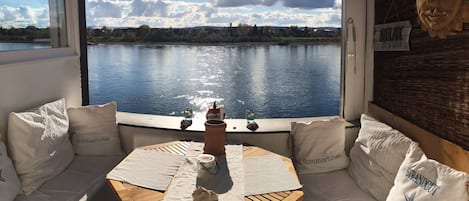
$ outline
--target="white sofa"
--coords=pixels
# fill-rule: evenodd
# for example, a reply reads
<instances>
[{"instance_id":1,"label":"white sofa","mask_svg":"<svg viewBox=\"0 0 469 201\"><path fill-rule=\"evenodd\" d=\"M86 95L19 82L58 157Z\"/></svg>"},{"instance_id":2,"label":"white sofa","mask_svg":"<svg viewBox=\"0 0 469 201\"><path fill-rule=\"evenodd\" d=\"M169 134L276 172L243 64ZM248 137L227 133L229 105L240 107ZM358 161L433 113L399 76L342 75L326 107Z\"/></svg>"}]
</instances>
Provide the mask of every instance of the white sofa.
<instances>
[{"instance_id":1,"label":"white sofa","mask_svg":"<svg viewBox=\"0 0 469 201\"><path fill-rule=\"evenodd\" d=\"M386 164L396 170L404 158L406 148L401 146L399 153L379 155L376 151L381 149L380 144L367 139L372 139L382 142L391 134L396 134L395 130L389 127L384 127L378 122L371 121L371 127L378 125L378 128L382 130L386 134L372 133L364 133L366 127L370 128L370 124L362 123L362 128L357 139L351 140L353 145L346 145L341 147L352 147L349 155L352 161L348 167L322 173L304 173L298 172L299 179L303 185L303 190L305 194L304 201L370 201L381 200L375 198L376 194L374 187L382 187L385 181L392 182L398 170L394 171L387 175L369 167L361 168L364 175L360 175L361 179L357 179L357 175L350 170L358 167L356 162L363 162L372 164L378 164L390 158L385 155L389 155L398 160L398 165ZM99 194L103 189L109 186L105 182L105 176L109 170L113 168L123 157L118 155L114 156L82 156L76 155L72 161L65 170L43 184L35 191L28 196L21 195L17 196L15 200L20 201L44 201L49 200L53 201L58 200L82 201L89 200L118 200L112 191L108 191L104 198ZM368 188L363 184L364 178L371 179L373 186ZM400 141L391 140L388 144L396 144L401 145ZM369 147L364 151L359 153L361 147ZM388 186L386 193L389 191L390 186ZM376 136L384 137L377 139Z\"/></svg>"},{"instance_id":2,"label":"white sofa","mask_svg":"<svg viewBox=\"0 0 469 201\"><path fill-rule=\"evenodd\" d=\"M427 158L418 144L398 131L385 124L378 121L370 116L364 114L361 118L361 127L358 135L349 153L350 164L345 168L338 169L331 164L331 170L318 173L309 173L307 168L318 169L316 166L306 167L299 165L306 158L298 158L299 149L305 148L304 144L299 148L294 148L293 157L300 181L303 185L304 201L374 201L421 200L431 201L436 200L467 201L469 197L469 189L465 186L469 184L469 174L455 170L434 160ZM291 139L295 144L295 136L305 142L305 135L320 135L327 131L332 138L335 134L330 134L333 130L322 127L323 133L318 134L312 131L298 135L292 125ZM320 140L316 142L310 141L311 146L319 146L315 143L328 143ZM321 154L330 152L331 148L326 146L328 150Z\"/></svg>"},{"instance_id":3,"label":"white sofa","mask_svg":"<svg viewBox=\"0 0 469 201\"><path fill-rule=\"evenodd\" d=\"M341 170L337 170L332 172L325 173L309 174L298 174L301 184L303 184L304 197L304 201L376 201L371 195L360 188L355 182L346 169Z\"/></svg>"},{"instance_id":4,"label":"white sofa","mask_svg":"<svg viewBox=\"0 0 469 201\"><path fill-rule=\"evenodd\" d=\"M116 198L114 193L110 190L105 178L107 173L121 161L124 157L121 147L116 118L116 104L112 103L99 106L91 106L75 108L65 108L65 100L61 99L24 112L10 114L8 131L5 144L0 141L0 188L0 200L31 201L67 201L112 200ZM5 179L1 176L4 171Z\"/></svg>"},{"instance_id":5,"label":"white sofa","mask_svg":"<svg viewBox=\"0 0 469 201\"><path fill-rule=\"evenodd\" d=\"M346 153L350 153L351 149L355 146L355 142L357 138L356 129L348 129L355 132L345 132L345 122L339 119L327 119L314 122L293 122L290 137L290 143L292 159L295 165L300 182L303 186L304 198L305 201L376 201L376 199L366 191L359 186L349 172L348 168L350 163L349 158ZM337 156L332 160L316 160L319 159L327 159L331 156Z\"/></svg>"},{"instance_id":6,"label":"white sofa","mask_svg":"<svg viewBox=\"0 0 469 201\"><path fill-rule=\"evenodd\" d=\"M74 201L101 200L95 196L99 189L106 188L107 184L105 178L106 174L118 163L122 160L123 156L76 156L66 170L45 183L37 190L27 196L23 195L18 195L14 201ZM111 195L103 195L107 196L106 201Z\"/></svg>"}]
</instances>

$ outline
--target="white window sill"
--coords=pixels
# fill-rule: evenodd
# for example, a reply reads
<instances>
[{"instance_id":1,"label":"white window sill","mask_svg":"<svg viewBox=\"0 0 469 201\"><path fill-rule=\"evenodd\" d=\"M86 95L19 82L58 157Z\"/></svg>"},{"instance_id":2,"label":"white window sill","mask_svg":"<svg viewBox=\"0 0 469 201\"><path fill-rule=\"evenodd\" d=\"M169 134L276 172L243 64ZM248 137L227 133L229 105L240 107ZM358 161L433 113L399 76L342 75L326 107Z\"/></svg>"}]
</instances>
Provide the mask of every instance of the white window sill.
<instances>
[{"instance_id":1,"label":"white window sill","mask_svg":"<svg viewBox=\"0 0 469 201\"><path fill-rule=\"evenodd\" d=\"M284 132L289 132L291 127L291 122L302 121L322 120L337 117L339 116L324 116L322 117L292 118L259 119L255 120L259 127L256 131L252 131L246 128L247 122L245 119L224 119L227 125L226 132L231 133L261 133ZM180 122L185 118L181 117L171 116L155 115L121 112L117 112L117 120L119 124L132 126L163 129L176 130L180 130ZM206 130L204 125L205 119L199 118L194 118L192 121L192 125L187 128L186 131L196 131L200 132ZM347 124L347 127L354 126L351 124Z\"/></svg>"},{"instance_id":2,"label":"white window sill","mask_svg":"<svg viewBox=\"0 0 469 201\"><path fill-rule=\"evenodd\" d=\"M30 50L26 50L4 51L0 51L0 58L2 58L0 61L0 65L15 64L19 63L34 62L40 60L54 59L73 56L77 57L78 56L71 47L65 47L63 48L49 48Z\"/></svg>"}]
</instances>

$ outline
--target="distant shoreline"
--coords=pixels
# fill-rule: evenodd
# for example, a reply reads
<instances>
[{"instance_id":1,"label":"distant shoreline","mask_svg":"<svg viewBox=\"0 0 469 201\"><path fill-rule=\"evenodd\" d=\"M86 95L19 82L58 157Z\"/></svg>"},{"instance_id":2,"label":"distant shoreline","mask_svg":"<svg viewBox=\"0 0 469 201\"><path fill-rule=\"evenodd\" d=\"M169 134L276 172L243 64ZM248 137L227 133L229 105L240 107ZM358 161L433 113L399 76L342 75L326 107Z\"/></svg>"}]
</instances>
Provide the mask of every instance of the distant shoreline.
<instances>
[{"instance_id":1,"label":"distant shoreline","mask_svg":"<svg viewBox=\"0 0 469 201\"><path fill-rule=\"evenodd\" d=\"M229 43L225 42L219 43L201 43L179 42L112 42L108 41L110 42L98 42L91 44L87 44L90 45L97 45L101 44L118 45L118 44L123 45L188 45L199 46L197 45L204 46L231 46L229 45L238 46L242 46L263 45L301 45L322 44L341 43L341 41L316 41L296 42L298 41L282 43L283 42L237 42Z\"/></svg>"}]
</instances>

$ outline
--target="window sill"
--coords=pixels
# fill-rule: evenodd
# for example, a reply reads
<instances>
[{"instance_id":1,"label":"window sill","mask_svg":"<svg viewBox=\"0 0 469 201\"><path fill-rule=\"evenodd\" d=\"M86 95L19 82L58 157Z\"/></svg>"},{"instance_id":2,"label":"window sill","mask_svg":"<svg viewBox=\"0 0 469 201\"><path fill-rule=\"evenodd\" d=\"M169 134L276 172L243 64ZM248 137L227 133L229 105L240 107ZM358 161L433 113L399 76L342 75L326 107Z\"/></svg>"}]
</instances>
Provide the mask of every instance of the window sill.
<instances>
[{"instance_id":1,"label":"window sill","mask_svg":"<svg viewBox=\"0 0 469 201\"><path fill-rule=\"evenodd\" d=\"M304 121L323 120L337 117L339 116L325 116L321 117L292 118L257 119L256 122L260 127L255 131L251 131L246 128L247 123L245 119L224 119L227 125L226 132L229 133L261 133L284 132L289 132L291 127L291 122ZM154 128L172 130L180 130L180 122L185 118L181 117L157 115L142 114L123 112L117 112L117 120L120 125L134 126L139 127ZM192 125L187 128L186 131L202 132L206 130L204 125L205 119L199 118L194 118ZM349 127L354 126L349 123L345 126Z\"/></svg>"},{"instance_id":2,"label":"window sill","mask_svg":"<svg viewBox=\"0 0 469 201\"><path fill-rule=\"evenodd\" d=\"M54 59L73 56L76 57L78 56L71 47L65 47L61 48L49 48L30 50L26 50L4 51L0 51L0 58L2 58L0 65L4 65L21 63L34 62L42 60Z\"/></svg>"}]
</instances>

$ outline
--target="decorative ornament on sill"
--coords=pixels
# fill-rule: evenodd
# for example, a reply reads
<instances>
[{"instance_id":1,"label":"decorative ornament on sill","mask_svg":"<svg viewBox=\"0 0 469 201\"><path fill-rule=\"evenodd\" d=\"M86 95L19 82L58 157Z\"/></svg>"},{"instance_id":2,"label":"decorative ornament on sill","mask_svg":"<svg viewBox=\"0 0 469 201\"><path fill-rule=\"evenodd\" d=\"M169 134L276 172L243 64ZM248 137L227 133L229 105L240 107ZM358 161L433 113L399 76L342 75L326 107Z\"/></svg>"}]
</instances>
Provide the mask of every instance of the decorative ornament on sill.
<instances>
[{"instance_id":1,"label":"decorative ornament on sill","mask_svg":"<svg viewBox=\"0 0 469 201\"><path fill-rule=\"evenodd\" d=\"M193 124L192 123L193 110L189 108L186 108L183 112L184 118L181 122L180 128L183 130L184 130Z\"/></svg>"},{"instance_id":2,"label":"decorative ornament on sill","mask_svg":"<svg viewBox=\"0 0 469 201\"><path fill-rule=\"evenodd\" d=\"M455 35L457 31L463 31L463 23L469 23L469 0L450 0L452 1L444 0L416 0L416 4L418 17L418 21L421 26L421 30L428 32L429 36L433 38L437 37L441 39L445 39L449 36Z\"/></svg>"},{"instance_id":3,"label":"decorative ornament on sill","mask_svg":"<svg viewBox=\"0 0 469 201\"><path fill-rule=\"evenodd\" d=\"M247 110L246 111L247 127L249 130L254 131L258 129L259 127L257 123L255 121L255 112L249 109Z\"/></svg>"},{"instance_id":4,"label":"decorative ornament on sill","mask_svg":"<svg viewBox=\"0 0 469 201\"><path fill-rule=\"evenodd\" d=\"M222 121L224 120L226 115L224 111L224 106L222 105L217 105L216 100L215 103L214 101L211 109L210 107L206 115L206 119L209 120L218 120Z\"/></svg>"}]
</instances>

